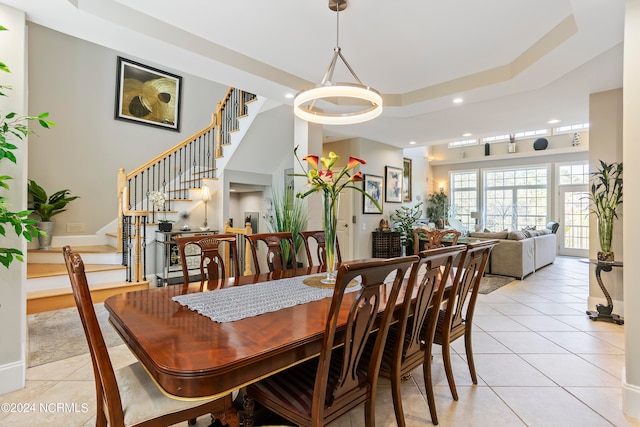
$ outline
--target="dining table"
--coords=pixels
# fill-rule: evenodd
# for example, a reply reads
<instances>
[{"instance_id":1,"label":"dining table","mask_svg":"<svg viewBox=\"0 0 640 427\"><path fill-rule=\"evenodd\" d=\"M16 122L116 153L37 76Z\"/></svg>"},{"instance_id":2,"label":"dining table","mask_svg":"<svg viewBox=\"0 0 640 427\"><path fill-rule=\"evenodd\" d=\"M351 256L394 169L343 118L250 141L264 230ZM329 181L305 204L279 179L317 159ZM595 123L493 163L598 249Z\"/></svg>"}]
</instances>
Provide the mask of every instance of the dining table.
<instances>
[{"instance_id":1,"label":"dining table","mask_svg":"<svg viewBox=\"0 0 640 427\"><path fill-rule=\"evenodd\" d=\"M329 297L231 321L215 321L174 300L177 297L198 297L190 294L221 292L230 288L267 284L289 278L318 275L322 270L317 266L259 274L225 278L220 283L220 290L201 289L201 282L146 289L112 296L104 302L110 322L136 357L165 394L180 399L223 397L252 383L319 355L331 300ZM353 301L357 291L346 293L338 324L336 340L344 342L344 331L349 303ZM392 280L382 286L383 293L379 310L380 317L384 310L392 285ZM405 296L402 288L396 303L397 316Z\"/></svg>"}]
</instances>

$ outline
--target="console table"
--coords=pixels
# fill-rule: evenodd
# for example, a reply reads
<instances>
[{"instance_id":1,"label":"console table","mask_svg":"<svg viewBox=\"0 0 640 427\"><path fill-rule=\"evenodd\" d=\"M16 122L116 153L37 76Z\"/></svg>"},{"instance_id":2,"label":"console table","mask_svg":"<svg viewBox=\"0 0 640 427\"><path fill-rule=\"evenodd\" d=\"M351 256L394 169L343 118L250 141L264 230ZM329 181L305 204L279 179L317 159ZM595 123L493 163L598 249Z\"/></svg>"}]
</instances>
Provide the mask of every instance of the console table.
<instances>
[{"instance_id":1,"label":"console table","mask_svg":"<svg viewBox=\"0 0 640 427\"><path fill-rule=\"evenodd\" d=\"M610 295L603 283L601 276L601 272L611 272L614 267L623 267L623 263L621 262L606 263L595 259L583 259L582 262L584 262L595 265L595 273L596 279L607 301L607 305L600 304L596 304L596 311L587 310L586 313L590 319L595 321L598 320L610 322L620 325L624 324L624 319L616 314L612 314L613 308L613 303Z\"/></svg>"},{"instance_id":2,"label":"console table","mask_svg":"<svg viewBox=\"0 0 640 427\"><path fill-rule=\"evenodd\" d=\"M157 286L163 286L181 283L184 281L182 271L180 256L176 242L172 239L177 236L189 236L218 234L217 230L209 231L172 231L166 232L160 231L156 231L156 268ZM197 266L200 261L200 252L196 253L188 253L187 255L192 262Z\"/></svg>"}]
</instances>

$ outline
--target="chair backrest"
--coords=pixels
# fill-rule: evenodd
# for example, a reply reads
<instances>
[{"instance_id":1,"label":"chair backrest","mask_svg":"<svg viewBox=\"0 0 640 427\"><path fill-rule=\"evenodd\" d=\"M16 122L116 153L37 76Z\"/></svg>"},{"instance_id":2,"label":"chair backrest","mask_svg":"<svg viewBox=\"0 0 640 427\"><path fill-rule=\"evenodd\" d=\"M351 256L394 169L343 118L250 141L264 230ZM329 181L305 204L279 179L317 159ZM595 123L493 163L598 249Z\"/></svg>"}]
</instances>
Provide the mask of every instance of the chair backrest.
<instances>
[{"instance_id":1,"label":"chair backrest","mask_svg":"<svg viewBox=\"0 0 640 427\"><path fill-rule=\"evenodd\" d=\"M325 234L323 230L319 230L315 231L303 231L299 232L304 244L309 266L315 266L311 252L312 246L312 240L315 241L316 247L316 258L319 266L323 266L326 264L325 241ZM336 237L336 258L339 265L342 261L338 240Z\"/></svg>"},{"instance_id":2,"label":"chair backrest","mask_svg":"<svg viewBox=\"0 0 640 427\"><path fill-rule=\"evenodd\" d=\"M496 239L467 244L467 249L460 258L449 296L444 319L446 325L450 325L450 331L463 327L463 323L467 324L471 324L480 283L491 251L499 242ZM464 309L467 298L469 301L466 307L466 312Z\"/></svg>"},{"instance_id":3,"label":"chair backrest","mask_svg":"<svg viewBox=\"0 0 640 427\"><path fill-rule=\"evenodd\" d=\"M243 269L242 275L251 275L251 251L249 243L246 240L246 236L252 234L253 232L250 222L246 222L244 228L237 228L231 227L229 221L225 221L225 225L224 234L236 234L236 243L239 259L239 264ZM227 265L229 260L226 259Z\"/></svg>"},{"instance_id":4,"label":"chair backrest","mask_svg":"<svg viewBox=\"0 0 640 427\"><path fill-rule=\"evenodd\" d=\"M417 357L422 359L426 346L432 343L438 316L428 316L430 307L440 307L446 285L451 278L451 271L455 258L466 250L466 245L455 245L453 246L426 250L419 253L419 260L413 265L406 289L403 304L398 323L398 331L394 349L397 366L405 360L411 360ZM411 296L416 293L415 301Z\"/></svg>"},{"instance_id":5,"label":"chair backrest","mask_svg":"<svg viewBox=\"0 0 640 427\"><path fill-rule=\"evenodd\" d=\"M322 425L325 404L340 409L336 412L342 414L361 402L363 392L373 393L374 399L382 353L398 295L402 287L403 281L412 264L418 260L417 256L397 258L350 262L345 263L339 268L323 339L314 386L312 406L312 425ZM366 377L358 369L369 334L378 326L378 333L368 366L362 368ZM345 345L336 349L341 357L332 357L338 319L346 319L345 336ZM360 277L361 288L351 303L343 304L345 291L350 283ZM385 300L387 305L380 323L375 322L383 297L382 289L386 286L391 286L389 297ZM329 372L340 373L335 383L328 384ZM391 282L392 272L396 273ZM331 366L332 362L340 365Z\"/></svg>"},{"instance_id":6,"label":"chair backrest","mask_svg":"<svg viewBox=\"0 0 640 427\"><path fill-rule=\"evenodd\" d=\"M424 228L418 228L413 230L414 254L427 249L432 249L444 246L443 241L445 237L450 235L452 236L451 245L456 245L461 234L459 231L452 229L437 229L431 230ZM421 241L420 238L421 236L424 243L424 245L420 246Z\"/></svg>"},{"instance_id":7,"label":"chair backrest","mask_svg":"<svg viewBox=\"0 0 640 427\"><path fill-rule=\"evenodd\" d=\"M185 288L189 285L191 273L197 270L200 277L200 289L214 290L219 288L226 277L237 276L241 275L239 268L235 234L218 234L214 235L202 235L179 237L174 238L179 249ZM229 260L229 264L225 263L225 258ZM193 265L193 261L197 261L197 265Z\"/></svg>"},{"instance_id":8,"label":"chair backrest","mask_svg":"<svg viewBox=\"0 0 640 427\"><path fill-rule=\"evenodd\" d=\"M295 253L294 239L291 232L278 232L272 233L251 234L246 236L250 243L253 261L256 275L260 273L259 260L257 255L259 242L263 242L267 246L266 262L270 272L279 271L287 269L290 265L292 269L296 270L297 264Z\"/></svg>"},{"instance_id":9,"label":"chair backrest","mask_svg":"<svg viewBox=\"0 0 640 427\"><path fill-rule=\"evenodd\" d=\"M65 246L62 250L75 300L85 333L93 365L96 390L98 419L108 419L110 426L124 426L124 417L119 389L113 368L94 308L85 273L84 264L79 254L73 252L69 246Z\"/></svg>"}]
</instances>

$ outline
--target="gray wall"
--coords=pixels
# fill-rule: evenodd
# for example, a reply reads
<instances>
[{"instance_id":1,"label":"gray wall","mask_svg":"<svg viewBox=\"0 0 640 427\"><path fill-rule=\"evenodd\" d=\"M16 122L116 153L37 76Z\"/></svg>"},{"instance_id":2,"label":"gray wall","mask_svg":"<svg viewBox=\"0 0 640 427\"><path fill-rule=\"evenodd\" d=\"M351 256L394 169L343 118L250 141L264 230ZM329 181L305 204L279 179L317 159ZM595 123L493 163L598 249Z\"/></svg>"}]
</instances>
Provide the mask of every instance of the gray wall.
<instances>
[{"instance_id":1,"label":"gray wall","mask_svg":"<svg viewBox=\"0 0 640 427\"><path fill-rule=\"evenodd\" d=\"M39 137L30 139L29 178L35 180L50 193L67 187L81 198L68 205L68 210L57 216L56 235L67 235L66 223L84 224L86 230L77 234L91 234L117 217L116 175L119 167L130 171L207 126L218 102L227 91L225 86L180 72L179 64L172 66L150 63L140 58L124 57L183 77L183 89L180 132L115 120L114 115L117 58L118 52L29 23L28 28L28 47L29 111L33 113L48 111L57 126L49 131L38 131Z\"/></svg>"}]
</instances>

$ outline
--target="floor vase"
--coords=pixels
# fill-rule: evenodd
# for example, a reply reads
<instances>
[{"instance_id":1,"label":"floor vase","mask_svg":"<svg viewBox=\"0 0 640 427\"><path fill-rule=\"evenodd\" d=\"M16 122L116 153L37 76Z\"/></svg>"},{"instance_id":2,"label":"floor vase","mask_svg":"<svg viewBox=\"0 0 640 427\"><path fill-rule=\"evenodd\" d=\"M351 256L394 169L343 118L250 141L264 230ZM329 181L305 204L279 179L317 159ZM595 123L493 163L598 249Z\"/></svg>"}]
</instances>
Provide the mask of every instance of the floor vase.
<instances>
[{"instance_id":1,"label":"floor vase","mask_svg":"<svg viewBox=\"0 0 640 427\"><path fill-rule=\"evenodd\" d=\"M323 224L325 235L326 278L320 281L325 284L331 284L335 283L336 277L336 246L339 203L340 195L327 192L323 192Z\"/></svg>"}]
</instances>

